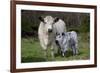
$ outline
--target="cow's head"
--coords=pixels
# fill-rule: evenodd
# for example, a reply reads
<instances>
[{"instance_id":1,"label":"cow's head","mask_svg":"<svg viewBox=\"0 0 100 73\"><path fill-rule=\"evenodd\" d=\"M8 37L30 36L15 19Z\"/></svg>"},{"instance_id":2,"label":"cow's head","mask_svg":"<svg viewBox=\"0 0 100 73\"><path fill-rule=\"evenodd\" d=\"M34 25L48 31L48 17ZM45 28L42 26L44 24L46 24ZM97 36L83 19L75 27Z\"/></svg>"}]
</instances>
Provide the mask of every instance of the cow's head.
<instances>
[{"instance_id":1,"label":"cow's head","mask_svg":"<svg viewBox=\"0 0 100 73\"><path fill-rule=\"evenodd\" d=\"M51 16L46 16L45 18L41 17L39 17L39 20L43 23L44 27L48 33L51 33L53 30L53 24L54 24L60 19L58 18L54 18Z\"/></svg>"}]
</instances>

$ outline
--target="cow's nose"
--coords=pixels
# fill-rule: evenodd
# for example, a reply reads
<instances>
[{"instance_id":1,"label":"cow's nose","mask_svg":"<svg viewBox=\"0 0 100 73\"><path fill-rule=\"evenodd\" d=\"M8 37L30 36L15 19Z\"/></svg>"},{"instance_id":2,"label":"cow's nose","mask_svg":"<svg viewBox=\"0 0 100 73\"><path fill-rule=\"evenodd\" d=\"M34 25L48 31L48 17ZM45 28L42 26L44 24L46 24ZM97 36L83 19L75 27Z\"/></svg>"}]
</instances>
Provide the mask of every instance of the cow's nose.
<instances>
[{"instance_id":1,"label":"cow's nose","mask_svg":"<svg viewBox=\"0 0 100 73\"><path fill-rule=\"evenodd\" d=\"M51 33L52 31L52 29L48 29L48 32Z\"/></svg>"}]
</instances>

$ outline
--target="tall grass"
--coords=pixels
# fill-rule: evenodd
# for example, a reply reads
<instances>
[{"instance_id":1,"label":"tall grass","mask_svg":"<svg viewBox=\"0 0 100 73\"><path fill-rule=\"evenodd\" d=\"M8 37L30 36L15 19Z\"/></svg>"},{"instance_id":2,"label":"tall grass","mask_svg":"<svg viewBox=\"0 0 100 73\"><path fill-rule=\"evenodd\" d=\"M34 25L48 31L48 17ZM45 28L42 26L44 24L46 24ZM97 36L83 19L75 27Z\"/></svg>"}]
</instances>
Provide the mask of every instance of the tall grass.
<instances>
[{"instance_id":1,"label":"tall grass","mask_svg":"<svg viewBox=\"0 0 100 73\"><path fill-rule=\"evenodd\" d=\"M49 48L48 51L48 56L46 60L44 56L44 51L42 49L40 45L39 40L35 40L32 38L22 38L21 41L21 62L38 62L51 61L50 50ZM82 33L78 34L78 46L79 54L76 56L72 56L72 51L70 50L67 52L65 57L62 57L61 54L56 54L54 60L55 61L61 61L76 60L86 60L90 58L90 49L89 44L90 46L89 41L89 33Z\"/></svg>"}]
</instances>

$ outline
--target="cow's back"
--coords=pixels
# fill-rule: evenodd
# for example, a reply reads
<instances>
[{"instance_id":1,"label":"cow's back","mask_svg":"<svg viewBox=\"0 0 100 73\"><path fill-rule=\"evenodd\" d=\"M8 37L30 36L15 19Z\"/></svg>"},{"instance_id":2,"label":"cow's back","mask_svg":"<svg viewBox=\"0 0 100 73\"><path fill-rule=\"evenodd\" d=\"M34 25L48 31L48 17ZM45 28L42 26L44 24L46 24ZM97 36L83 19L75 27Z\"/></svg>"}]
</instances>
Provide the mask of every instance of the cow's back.
<instances>
[{"instance_id":1,"label":"cow's back","mask_svg":"<svg viewBox=\"0 0 100 73\"><path fill-rule=\"evenodd\" d=\"M77 40L77 33L74 31L69 32L71 33L70 36L72 38L75 40Z\"/></svg>"},{"instance_id":2,"label":"cow's back","mask_svg":"<svg viewBox=\"0 0 100 73\"><path fill-rule=\"evenodd\" d=\"M63 20L59 19L59 21L54 24L53 25L53 30L55 34L58 33L66 32L66 28L65 23Z\"/></svg>"}]
</instances>

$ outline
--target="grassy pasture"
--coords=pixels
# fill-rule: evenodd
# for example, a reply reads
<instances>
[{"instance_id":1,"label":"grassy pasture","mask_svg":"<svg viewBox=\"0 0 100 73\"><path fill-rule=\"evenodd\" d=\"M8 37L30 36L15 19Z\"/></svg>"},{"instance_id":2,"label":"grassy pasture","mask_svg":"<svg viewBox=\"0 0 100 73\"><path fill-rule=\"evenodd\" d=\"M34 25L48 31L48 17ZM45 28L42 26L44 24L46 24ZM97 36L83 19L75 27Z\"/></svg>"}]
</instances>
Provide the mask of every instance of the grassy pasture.
<instances>
[{"instance_id":1,"label":"grassy pasture","mask_svg":"<svg viewBox=\"0 0 100 73\"><path fill-rule=\"evenodd\" d=\"M38 62L51 61L50 50L49 48L48 51L48 56L46 60L44 56L44 51L42 49L40 45L39 40L35 40L32 38L22 38L21 41L21 62L25 63L28 62ZM90 51L89 44L90 46L89 41L89 33L82 33L78 34L78 46L79 54L76 56L72 56L72 54L71 50L68 51L65 57L63 57L59 54L56 54L54 60L55 61L61 61L76 60L86 60L90 58Z\"/></svg>"}]
</instances>

